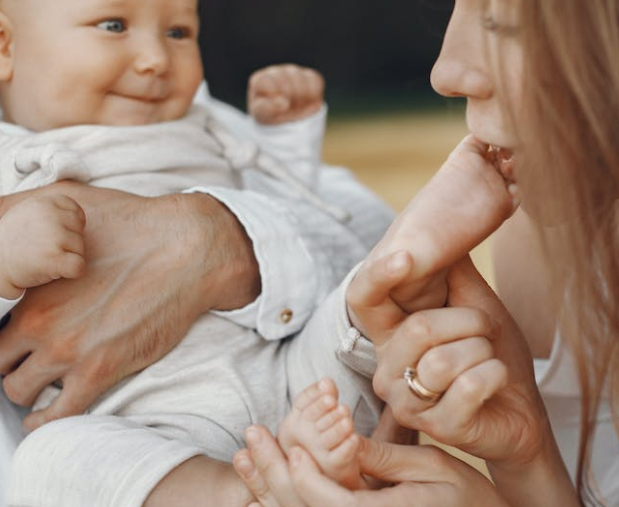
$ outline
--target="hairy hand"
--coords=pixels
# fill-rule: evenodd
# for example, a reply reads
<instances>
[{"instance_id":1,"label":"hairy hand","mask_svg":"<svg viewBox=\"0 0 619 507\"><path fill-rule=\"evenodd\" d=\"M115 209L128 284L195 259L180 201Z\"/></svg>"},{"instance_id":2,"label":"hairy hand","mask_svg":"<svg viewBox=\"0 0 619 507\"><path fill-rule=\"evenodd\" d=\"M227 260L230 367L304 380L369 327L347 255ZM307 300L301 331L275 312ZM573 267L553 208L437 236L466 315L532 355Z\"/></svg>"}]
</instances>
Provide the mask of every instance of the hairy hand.
<instances>
[{"instance_id":1,"label":"hairy hand","mask_svg":"<svg viewBox=\"0 0 619 507\"><path fill-rule=\"evenodd\" d=\"M17 404L30 406L44 387L54 382L62 383L62 394L44 411L32 413L24 422L30 430L53 419L81 413L101 394L123 378L157 361L180 341L196 318L208 309L231 309L240 307L252 301L260 292L259 277L251 243L235 217L215 199L201 194L174 195L157 198L144 198L121 192L63 183L57 185L80 202L87 215L86 239L87 267L82 277L75 280L60 280L30 291L14 311L8 325L0 334L0 374L5 375L3 384L8 397ZM20 196L14 196L2 202L2 212L11 207Z\"/></svg>"}]
</instances>

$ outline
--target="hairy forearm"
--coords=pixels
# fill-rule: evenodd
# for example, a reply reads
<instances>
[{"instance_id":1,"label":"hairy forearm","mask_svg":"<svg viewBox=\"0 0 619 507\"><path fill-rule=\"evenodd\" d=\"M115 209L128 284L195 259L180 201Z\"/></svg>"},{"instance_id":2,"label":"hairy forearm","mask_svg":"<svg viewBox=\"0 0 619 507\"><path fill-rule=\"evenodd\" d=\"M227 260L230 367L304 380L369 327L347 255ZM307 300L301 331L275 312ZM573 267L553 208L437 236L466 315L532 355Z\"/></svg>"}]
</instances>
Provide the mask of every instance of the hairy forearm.
<instances>
[{"instance_id":1,"label":"hairy forearm","mask_svg":"<svg viewBox=\"0 0 619 507\"><path fill-rule=\"evenodd\" d=\"M580 507L577 495L553 438L551 436L544 450L536 458L527 463L515 465L507 463L496 463L488 462L489 471L497 488L511 507Z\"/></svg>"},{"instance_id":2,"label":"hairy forearm","mask_svg":"<svg viewBox=\"0 0 619 507\"><path fill-rule=\"evenodd\" d=\"M144 504L144 507L203 507L218 506L245 507L250 504L254 497L237 475L230 464L221 462L202 456L197 456L185 462L175 469L160 482L151 493Z\"/></svg>"},{"instance_id":3,"label":"hairy forearm","mask_svg":"<svg viewBox=\"0 0 619 507\"><path fill-rule=\"evenodd\" d=\"M202 272L204 294L203 301L213 301L213 295L209 293L216 287L219 293L214 306L208 306L204 309L231 310L243 307L255 300L261 292L261 283L259 269L251 240L242 225L227 207L211 196L199 193L177 195L180 214L187 214L197 226L196 230L198 241L194 245L198 259L202 259L202 265L206 268ZM220 234L222 230L226 232L225 244L215 252L222 257L215 264L204 256L212 255L210 245L222 241ZM209 268L217 264L219 268L215 271Z\"/></svg>"}]
</instances>

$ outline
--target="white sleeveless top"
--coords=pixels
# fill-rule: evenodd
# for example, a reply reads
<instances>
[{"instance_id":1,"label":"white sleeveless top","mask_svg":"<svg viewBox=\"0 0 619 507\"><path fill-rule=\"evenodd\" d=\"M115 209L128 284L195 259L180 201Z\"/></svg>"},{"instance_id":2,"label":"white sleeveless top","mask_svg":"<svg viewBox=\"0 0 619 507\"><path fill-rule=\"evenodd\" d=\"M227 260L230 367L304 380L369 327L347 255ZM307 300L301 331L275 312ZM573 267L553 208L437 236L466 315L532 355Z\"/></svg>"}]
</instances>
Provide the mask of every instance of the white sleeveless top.
<instances>
[{"instance_id":1,"label":"white sleeveless top","mask_svg":"<svg viewBox=\"0 0 619 507\"><path fill-rule=\"evenodd\" d=\"M535 370L537 382L547 408L554 433L572 479L575 477L577 465L581 411L580 402L581 394L577 372L572 355L557 334L550 358L545 360L535 359ZM619 438L614 428L607 392L601 401L597 420L597 424L592 453L592 475L589 480L592 491L601 505L619 507Z\"/></svg>"}]
</instances>

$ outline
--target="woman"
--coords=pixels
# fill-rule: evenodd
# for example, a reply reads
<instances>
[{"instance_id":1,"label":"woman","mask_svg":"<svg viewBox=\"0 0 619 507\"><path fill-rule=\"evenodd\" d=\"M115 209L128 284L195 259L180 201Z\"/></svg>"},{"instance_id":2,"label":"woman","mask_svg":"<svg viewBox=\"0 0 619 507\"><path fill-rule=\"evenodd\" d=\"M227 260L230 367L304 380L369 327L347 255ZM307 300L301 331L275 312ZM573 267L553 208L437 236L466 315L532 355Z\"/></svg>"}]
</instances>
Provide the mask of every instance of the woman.
<instances>
[{"instance_id":1,"label":"woman","mask_svg":"<svg viewBox=\"0 0 619 507\"><path fill-rule=\"evenodd\" d=\"M518 327L466 259L456 264L449 275L449 307L408 317L375 348L379 366L373 382L378 393L392 407L399 422L486 459L495 486L461 463L434 450L366 444L362 458L365 471L399 485L374 492L349 492L328 481L300 448L291 452L289 469L275 444L262 429L253 429L248 443L256 469L246 469L244 477L262 503L267 506L390 505L509 505L514 506L619 505L619 443L616 430L619 424L619 340L616 199L619 180L619 121L617 53L619 46L619 2L612 0L581 1L577 0L456 0L452 18L432 78L433 87L444 96L467 97L467 125L480 141L502 148L502 159L512 159L527 218L520 214L499 237L498 281L535 352L549 355L554 328L560 331L541 384L564 455L575 463L577 490L572 487L534 381L533 365ZM492 337L496 359L506 368L479 370L469 341L452 353L456 335L445 341L438 332L431 347L423 348L411 336L415 319L432 336L443 322L462 325L453 312L465 308L481 310L501 323L501 332ZM384 259L362 269L348 289L349 313L356 327L372 338L378 333L376 311L367 317L372 302L391 295L402 279L390 277ZM570 428L579 423L567 409L579 397L583 402L579 444ZM418 385L410 393L402 374L403 365L416 366ZM418 400L419 386L443 396L433 402ZM372 298L362 291L373 283L377 288Z\"/></svg>"}]
</instances>

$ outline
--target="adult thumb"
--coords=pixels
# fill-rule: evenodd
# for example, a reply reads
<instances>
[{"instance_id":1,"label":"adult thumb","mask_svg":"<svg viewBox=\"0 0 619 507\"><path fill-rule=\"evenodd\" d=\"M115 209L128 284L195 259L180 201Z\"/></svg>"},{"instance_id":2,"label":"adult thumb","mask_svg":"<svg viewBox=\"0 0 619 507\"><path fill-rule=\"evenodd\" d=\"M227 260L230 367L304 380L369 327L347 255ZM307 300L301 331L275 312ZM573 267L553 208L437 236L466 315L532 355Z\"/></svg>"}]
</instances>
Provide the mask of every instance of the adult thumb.
<instances>
[{"instance_id":1,"label":"adult thumb","mask_svg":"<svg viewBox=\"0 0 619 507\"><path fill-rule=\"evenodd\" d=\"M436 458L445 455L444 451L432 446L399 445L363 438L359 456L362 473L381 480L393 483L410 482L430 483L441 482L444 478L444 473L439 467L428 465L432 463L441 463L445 461Z\"/></svg>"}]
</instances>

